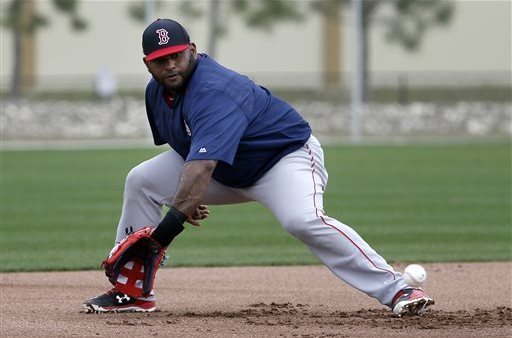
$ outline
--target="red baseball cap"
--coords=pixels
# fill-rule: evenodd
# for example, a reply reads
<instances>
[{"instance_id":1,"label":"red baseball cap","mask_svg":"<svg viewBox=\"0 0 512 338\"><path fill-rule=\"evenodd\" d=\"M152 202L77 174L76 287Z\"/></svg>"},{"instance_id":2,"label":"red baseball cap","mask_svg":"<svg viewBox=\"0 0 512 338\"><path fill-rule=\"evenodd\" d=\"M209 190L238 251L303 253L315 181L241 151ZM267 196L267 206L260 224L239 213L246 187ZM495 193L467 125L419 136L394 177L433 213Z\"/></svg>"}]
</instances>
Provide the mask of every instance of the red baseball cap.
<instances>
[{"instance_id":1,"label":"red baseball cap","mask_svg":"<svg viewBox=\"0 0 512 338\"><path fill-rule=\"evenodd\" d=\"M142 41L143 51L146 57L146 60L150 61L163 56L176 53L185 50L190 44L190 39L188 34L184 27L176 21L169 19L158 19L150 24L145 30L142 37Z\"/></svg>"}]
</instances>

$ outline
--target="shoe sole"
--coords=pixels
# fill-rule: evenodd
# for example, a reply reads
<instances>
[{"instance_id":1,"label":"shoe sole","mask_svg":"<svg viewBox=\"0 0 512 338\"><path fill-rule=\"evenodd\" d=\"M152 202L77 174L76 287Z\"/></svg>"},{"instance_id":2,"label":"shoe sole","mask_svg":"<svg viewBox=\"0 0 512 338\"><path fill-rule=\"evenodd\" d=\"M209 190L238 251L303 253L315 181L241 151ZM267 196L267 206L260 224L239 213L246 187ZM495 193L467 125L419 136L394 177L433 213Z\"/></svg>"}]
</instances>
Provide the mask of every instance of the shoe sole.
<instances>
[{"instance_id":1,"label":"shoe sole","mask_svg":"<svg viewBox=\"0 0 512 338\"><path fill-rule=\"evenodd\" d=\"M427 308L435 303L433 299L426 297L420 297L422 298L415 299L411 301L404 301L397 304L393 310L394 315L397 317L409 316L422 315L427 309Z\"/></svg>"},{"instance_id":2,"label":"shoe sole","mask_svg":"<svg viewBox=\"0 0 512 338\"><path fill-rule=\"evenodd\" d=\"M103 308L103 307L92 304L82 304L82 312L87 313L121 313L144 312L154 312L156 308L154 307L153 307L146 309L138 307L112 308L113 309Z\"/></svg>"}]
</instances>

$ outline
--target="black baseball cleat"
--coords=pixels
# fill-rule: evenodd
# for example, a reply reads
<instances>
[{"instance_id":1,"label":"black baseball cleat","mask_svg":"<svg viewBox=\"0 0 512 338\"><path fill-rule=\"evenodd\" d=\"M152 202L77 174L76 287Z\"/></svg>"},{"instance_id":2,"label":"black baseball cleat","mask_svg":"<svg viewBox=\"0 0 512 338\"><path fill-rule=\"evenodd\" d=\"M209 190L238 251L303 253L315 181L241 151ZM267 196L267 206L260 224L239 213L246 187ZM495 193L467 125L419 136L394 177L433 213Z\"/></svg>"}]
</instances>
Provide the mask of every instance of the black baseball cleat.
<instances>
[{"instance_id":1,"label":"black baseball cleat","mask_svg":"<svg viewBox=\"0 0 512 338\"><path fill-rule=\"evenodd\" d=\"M89 299L82 304L83 310L86 313L95 313L118 312L153 312L155 309L155 297L153 293L148 298L135 298L122 293L115 288L114 288L97 297Z\"/></svg>"},{"instance_id":2,"label":"black baseball cleat","mask_svg":"<svg viewBox=\"0 0 512 338\"><path fill-rule=\"evenodd\" d=\"M419 315L423 314L427 309L427 308L435 303L433 299L428 296L421 288L407 288L398 292L395 296L392 303L392 309L394 316L401 317L406 315L410 316Z\"/></svg>"}]
</instances>

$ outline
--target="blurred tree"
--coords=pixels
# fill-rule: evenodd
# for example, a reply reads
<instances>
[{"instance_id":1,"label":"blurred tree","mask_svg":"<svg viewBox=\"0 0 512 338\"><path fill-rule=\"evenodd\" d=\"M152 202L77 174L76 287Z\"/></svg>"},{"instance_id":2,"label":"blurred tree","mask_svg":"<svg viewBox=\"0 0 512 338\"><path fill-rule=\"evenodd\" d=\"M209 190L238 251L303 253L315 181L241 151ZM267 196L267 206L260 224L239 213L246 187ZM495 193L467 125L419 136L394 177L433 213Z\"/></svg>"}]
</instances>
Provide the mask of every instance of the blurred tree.
<instances>
[{"instance_id":1,"label":"blurred tree","mask_svg":"<svg viewBox=\"0 0 512 338\"><path fill-rule=\"evenodd\" d=\"M224 35L227 31L226 21L221 20L224 11L231 11L242 17L245 23L251 27L267 31L271 31L276 23L288 20L297 21L301 20L304 16L297 7L297 1L281 0L208 0L208 9L205 10L203 2L187 0L180 0L179 9L182 15L198 19L208 14L208 47L207 52L210 56L215 57L218 38ZM144 22L145 14L144 16L145 5L144 0L140 0L130 4L129 11L131 17L140 22ZM162 5L161 1L154 0L158 7Z\"/></svg>"},{"instance_id":2,"label":"blurred tree","mask_svg":"<svg viewBox=\"0 0 512 338\"><path fill-rule=\"evenodd\" d=\"M155 8L159 8L163 5L161 0L143 0L141 1L130 1L130 3L128 7L128 12L129 14L132 18L133 19L142 23L146 23L147 18L146 11L148 10L149 6L148 2L151 2L154 7Z\"/></svg>"},{"instance_id":3,"label":"blurred tree","mask_svg":"<svg viewBox=\"0 0 512 338\"><path fill-rule=\"evenodd\" d=\"M272 31L276 24L286 21L301 21L305 16L298 7L296 2L287 0L224 0L221 4L219 0L211 0L209 11L209 29L208 54L213 57L215 57L218 39L227 32L227 22L219 19L222 14L221 5L225 11L230 11L240 16L246 24L250 27L268 32ZM183 9L191 6L191 1L182 0L182 8L183 14L192 13Z\"/></svg>"},{"instance_id":4,"label":"blurred tree","mask_svg":"<svg viewBox=\"0 0 512 338\"><path fill-rule=\"evenodd\" d=\"M369 34L370 29L373 24L379 24L385 26L386 38L393 43L397 43L409 51L417 50L420 46L423 38L428 29L434 26L445 26L451 21L454 11L454 1L450 0L363 0L363 91L363 101L368 102L370 95L369 60L370 51ZM298 7L299 1L279 0L224 0L222 5L227 5L226 10L231 10L242 17L248 26L268 31L272 30L275 25L283 21L301 21L309 12L307 7ZM326 17L326 24L331 26L331 33L333 22L341 24L339 13L336 6L351 6L352 0L310 0L310 7ZM226 22L218 19L220 14L218 0L210 0L209 53L213 57L218 38L227 31ZM205 15L198 4L191 1L181 0L181 7L182 13L196 18ZM326 74L326 84L328 85L330 81L337 82L335 74ZM377 15L379 7L388 7L387 16ZM324 52L330 49L324 47ZM332 66L327 64L327 69ZM326 60L327 63L333 60Z\"/></svg>"},{"instance_id":5,"label":"blurred tree","mask_svg":"<svg viewBox=\"0 0 512 338\"><path fill-rule=\"evenodd\" d=\"M397 43L409 51L416 51L420 46L423 38L428 29L434 26L445 26L449 24L454 14L454 1L450 0L382 0L378 1L368 0L363 0L363 16L362 20L363 50L363 101L367 102L370 96L369 59L370 51L369 32L372 25L377 24L385 26L385 36L387 40L393 43ZM336 4L340 6L347 6L352 4L352 0L313 0L311 4L314 9L322 14L328 16L332 13L332 6ZM381 11L377 11L382 7L388 7Z\"/></svg>"},{"instance_id":6,"label":"blurred tree","mask_svg":"<svg viewBox=\"0 0 512 338\"><path fill-rule=\"evenodd\" d=\"M32 0L10 0L12 1L2 3L2 10L1 25L13 32L13 52L14 60L13 71L10 86L10 97L17 98L34 83L35 72L34 67L34 35L39 28L50 25L48 17L37 12L36 7L36 1ZM70 25L73 30L82 31L86 29L87 25L86 21L79 16L77 8L79 0L52 0L52 3L57 11L69 16L70 20Z\"/></svg>"},{"instance_id":7,"label":"blurred tree","mask_svg":"<svg viewBox=\"0 0 512 338\"><path fill-rule=\"evenodd\" d=\"M209 8L205 9L204 2L185 0L180 0L180 11L183 15L198 19L208 14L209 18L209 37L207 53L214 58L218 39L227 32L227 20L221 20L222 13L229 11L240 16L248 26L266 31L270 31L278 24L285 21L301 21L313 10L331 21L341 24L338 8L351 5L352 0L310 0L306 1L276 0L209 0ZM366 103L370 97L369 61L370 49L369 32L372 25L378 24L385 26L386 38L393 43L397 43L409 51L417 50L420 46L423 38L428 29L434 26L445 26L451 21L454 11L454 0L363 0L363 99ZM132 4L132 13L134 8L138 8L138 15L131 16L143 22L144 14L144 0ZM388 11L380 11L381 7Z\"/></svg>"}]
</instances>

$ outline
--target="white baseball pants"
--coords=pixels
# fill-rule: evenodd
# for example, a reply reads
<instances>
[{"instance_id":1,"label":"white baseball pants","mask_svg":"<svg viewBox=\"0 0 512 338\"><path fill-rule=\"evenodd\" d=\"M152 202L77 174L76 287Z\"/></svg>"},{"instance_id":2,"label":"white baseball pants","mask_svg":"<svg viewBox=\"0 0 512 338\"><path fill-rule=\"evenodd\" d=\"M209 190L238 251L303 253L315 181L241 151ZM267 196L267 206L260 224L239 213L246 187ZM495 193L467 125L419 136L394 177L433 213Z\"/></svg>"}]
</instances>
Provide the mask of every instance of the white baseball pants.
<instances>
[{"instance_id":1,"label":"white baseball pants","mask_svg":"<svg viewBox=\"0 0 512 338\"><path fill-rule=\"evenodd\" d=\"M253 201L260 202L274 214L284 229L307 245L314 255L342 280L384 304L389 306L395 294L407 286L401 273L397 272L360 237L352 228L325 214L323 208L323 196L327 183L328 175L324 165L324 155L320 144L315 137L311 136L304 146L283 158L253 186L241 189L228 187L212 180L202 203L210 205L232 204ZM162 206L170 204L177 189L184 161L175 151L169 150L133 168L127 176L126 180L122 213L117 232L116 241L120 241L129 233L148 225L158 225L162 217Z\"/></svg>"}]
</instances>

